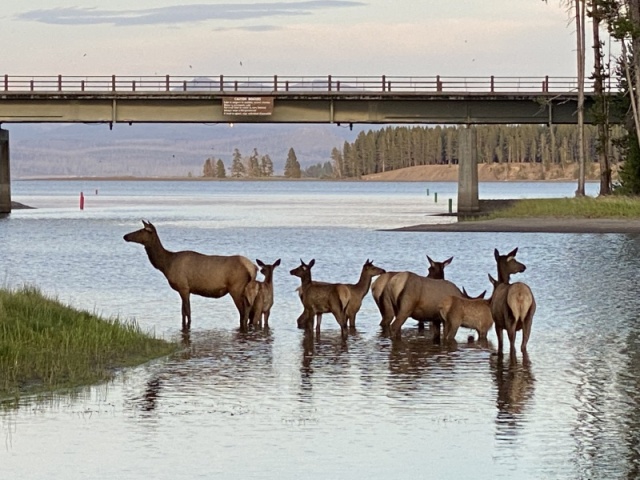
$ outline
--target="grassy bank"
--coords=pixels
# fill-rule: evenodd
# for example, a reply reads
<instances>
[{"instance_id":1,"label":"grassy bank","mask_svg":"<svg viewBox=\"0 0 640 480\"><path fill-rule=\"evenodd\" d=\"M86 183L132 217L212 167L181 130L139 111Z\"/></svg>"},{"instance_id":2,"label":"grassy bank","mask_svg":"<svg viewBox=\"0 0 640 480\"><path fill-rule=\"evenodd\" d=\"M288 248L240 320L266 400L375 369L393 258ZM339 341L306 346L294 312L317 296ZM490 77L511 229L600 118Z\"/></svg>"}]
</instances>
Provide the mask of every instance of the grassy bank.
<instances>
[{"instance_id":1,"label":"grassy bank","mask_svg":"<svg viewBox=\"0 0 640 480\"><path fill-rule=\"evenodd\" d=\"M133 322L125 322L118 320L104 320L90 313L73 309L43 295L33 286L12 290L0 289L0 400L15 400L22 395L92 384L110 379L117 368L137 365L154 358L168 354L176 350L178 346L145 333Z\"/></svg>"},{"instance_id":2,"label":"grassy bank","mask_svg":"<svg viewBox=\"0 0 640 480\"><path fill-rule=\"evenodd\" d=\"M598 219L611 218L619 219L624 218L640 218L640 198L632 197L613 196L598 198L591 197L571 198L525 199L510 201L499 206L505 208L488 209L487 216L479 216L478 219L508 218L541 217Z\"/></svg>"}]
</instances>

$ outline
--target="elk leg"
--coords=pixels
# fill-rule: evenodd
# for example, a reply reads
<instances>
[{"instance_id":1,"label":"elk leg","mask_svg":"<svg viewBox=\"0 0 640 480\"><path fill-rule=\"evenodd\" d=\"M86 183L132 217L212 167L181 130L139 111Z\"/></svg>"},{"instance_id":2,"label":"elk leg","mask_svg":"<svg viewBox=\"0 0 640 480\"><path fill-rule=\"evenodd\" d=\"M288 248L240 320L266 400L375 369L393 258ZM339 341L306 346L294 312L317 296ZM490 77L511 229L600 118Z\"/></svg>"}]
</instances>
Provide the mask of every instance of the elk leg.
<instances>
[{"instance_id":1,"label":"elk leg","mask_svg":"<svg viewBox=\"0 0 640 480\"><path fill-rule=\"evenodd\" d=\"M419 320L418 323L418 329L419 331L423 331L425 327L424 322L425 321Z\"/></svg>"},{"instance_id":2,"label":"elk leg","mask_svg":"<svg viewBox=\"0 0 640 480\"><path fill-rule=\"evenodd\" d=\"M268 322L270 314L270 311L268 310L264 312L264 327L266 330L269 326Z\"/></svg>"},{"instance_id":3,"label":"elk leg","mask_svg":"<svg viewBox=\"0 0 640 480\"><path fill-rule=\"evenodd\" d=\"M498 342L498 354L502 355L503 351L503 329L496 324L494 324L496 334Z\"/></svg>"},{"instance_id":4,"label":"elk leg","mask_svg":"<svg viewBox=\"0 0 640 480\"><path fill-rule=\"evenodd\" d=\"M349 324L350 328L355 329L356 313L355 313L347 320L349 320Z\"/></svg>"},{"instance_id":5,"label":"elk leg","mask_svg":"<svg viewBox=\"0 0 640 480\"><path fill-rule=\"evenodd\" d=\"M320 331L322 317L322 313L318 313L316 316L316 331L319 335Z\"/></svg>"},{"instance_id":6,"label":"elk leg","mask_svg":"<svg viewBox=\"0 0 640 480\"><path fill-rule=\"evenodd\" d=\"M242 331L246 330L248 321L250 307L245 308L245 305L242 292L237 293L229 292L230 296L231 296L236 307L239 313L240 327Z\"/></svg>"},{"instance_id":7,"label":"elk leg","mask_svg":"<svg viewBox=\"0 0 640 480\"><path fill-rule=\"evenodd\" d=\"M440 322L436 321L431 321L431 329L433 332L433 339L435 343L440 343L441 337L440 326Z\"/></svg>"},{"instance_id":8,"label":"elk leg","mask_svg":"<svg viewBox=\"0 0 640 480\"><path fill-rule=\"evenodd\" d=\"M394 315L393 306L390 299L388 294L383 293L381 301L381 308L382 318L379 326L385 327L389 327L394 319Z\"/></svg>"},{"instance_id":9,"label":"elk leg","mask_svg":"<svg viewBox=\"0 0 640 480\"><path fill-rule=\"evenodd\" d=\"M256 329L259 325L261 320L263 307L264 306L264 302L261 295L257 295L259 296L255 299L252 311L252 326Z\"/></svg>"},{"instance_id":10,"label":"elk leg","mask_svg":"<svg viewBox=\"0 0 640 480\"><path fill-rule=\"evenodd\" d=\"M399 311L395 319L391 324L392 337L397 338L401 338L401 329L403 325L406 321L408 316L405 312Z\"/></svg>"},{"instance_id":11,"label":"elk leg","mask_svg":"<svg viewBox=\"0 0 640 480\"><path fill-rule=\"evenodd\" d=\"M507 330L507 332L510 344L510 354L511 356L515 356L516 350L515 346L516 336L516 327L515 322L510 325L508 325Z\"/></svg>"},{"instance_id":12,"label":"elk leg","mask_svg":"<svg viewBox=\"0 0 640 480\"><path fill-rule=\"evenodd\" d=\"M190 300L189 295L189 291L185 292L179 292L182 302L182 307L181 311L182 315L182 328L185 329L190 328L191 321Z\"/></svg>"}]
</instances>

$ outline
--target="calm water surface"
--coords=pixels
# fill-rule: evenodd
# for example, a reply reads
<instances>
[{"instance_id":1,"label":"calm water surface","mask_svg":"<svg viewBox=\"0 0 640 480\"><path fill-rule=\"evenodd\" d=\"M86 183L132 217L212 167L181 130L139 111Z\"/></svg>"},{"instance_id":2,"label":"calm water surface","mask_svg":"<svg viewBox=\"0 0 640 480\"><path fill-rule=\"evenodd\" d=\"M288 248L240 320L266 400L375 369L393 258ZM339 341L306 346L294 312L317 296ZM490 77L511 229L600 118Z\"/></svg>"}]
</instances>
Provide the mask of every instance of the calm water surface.
<instances>
[{"instance_id":1,"label":"calm water surface","mask_svg":"<svg viewBox=\"0 0 640 480\"><path fill-rule=\"evenodd\" d=\"M446 211L448 197L455 198L455 183L167 182L15 181L12 186L14 200L39 208L16 211L0 221L0 278L5 285L34 284L65 302L100 314L137 320L143 328L182 342L185 348L176 355L122 372L113 382L43 401L25 400L18 409L0 411L0 424L4 442L0 450L0 478L56 479L117 478L283 478L435 478L516 479L637 478L640 473L640 337L638 283L640 239L635 235L476 233L397 233L381 229L452 219L427 215ZM334 317L325 314L321 336L307 337L294 324L302 308L295 290L299 281L287 272L302 260L316 259L315 280L355 282L366 258L389 270L426 271L426 254L440 260L454 255L447 277L473 294L491 288L486 273L495 274L494 247L503 252L518 246L518 258L530 268L519 279L530 284L538 303L528 357L499 361L495 355L495 334L491 331L489 348L465 343L469 330L459 330L457 347L439 347L410 320L405 325L402 340L393 342L379 333L377 309L369 295L364 300L356 331L343 343ZM141 245L124 243L122 235L141 227L140 218L154 222L167 249L188 249L217 254L241 254L270 263L281 257L283 265L275 271L275 302L268 331L239 333L235 309L229 297L216 300L192 297L193 328L189 336L180 335L180 301L160 272L152 268ZM480 198L573 196L574 184L480 184ZM86 195L85 211L78 210L79 191Z\"/></svg>"}]
</instances>

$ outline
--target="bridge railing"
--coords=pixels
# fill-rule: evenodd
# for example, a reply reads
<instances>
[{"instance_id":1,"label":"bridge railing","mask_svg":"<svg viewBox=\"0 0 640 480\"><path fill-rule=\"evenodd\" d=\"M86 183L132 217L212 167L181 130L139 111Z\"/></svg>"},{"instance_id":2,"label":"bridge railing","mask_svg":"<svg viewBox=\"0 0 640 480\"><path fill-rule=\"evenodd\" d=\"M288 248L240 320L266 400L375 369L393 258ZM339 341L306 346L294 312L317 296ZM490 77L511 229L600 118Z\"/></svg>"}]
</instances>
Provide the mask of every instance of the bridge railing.
<instances>
[{"instance_id":1,"label":"bridge railing","mask_svg":"<svg viewBox=\"0 0 640 480\"><path fill-rule=\"evenodd\" d=\"M25 76L4 74L0 79L0 93L20 93L31 92L54 93L91 92L100 93L175 93L179 92L206 93L276 94L289 92L308 93L417 93L568 93L577 91L577 79L573 77L506 77L492 76L486 77L436 76L338 76L328 75L324 77L302 76L232 76L194 77L165 75L161 76L65 76L61 75L47 76Z\"/></svg>"}]
</instances>

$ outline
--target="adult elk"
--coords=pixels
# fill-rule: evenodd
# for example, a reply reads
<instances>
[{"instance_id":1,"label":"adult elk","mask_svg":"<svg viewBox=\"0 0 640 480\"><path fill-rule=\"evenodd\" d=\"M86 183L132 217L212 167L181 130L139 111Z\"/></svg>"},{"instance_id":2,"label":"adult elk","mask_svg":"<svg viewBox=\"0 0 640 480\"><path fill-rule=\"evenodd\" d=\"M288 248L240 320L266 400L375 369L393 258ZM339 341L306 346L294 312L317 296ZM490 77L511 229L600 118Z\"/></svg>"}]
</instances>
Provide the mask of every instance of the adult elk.
<instances>
[{"instance_id":1,"label":"adult elk","mask_svg":"<svg viewBox=\"0 0 640 480\"><path fill-rule=\"evenodd\" d=\"M527 346L530 335L533 317L536 309L536 303L530 287L523 282L510 283L511 274L525 272L526 266L515 259L518 247L505 255L500 255L497 249L494 249L494 255L497 265L498 279L495 280L488 276L494 285L494 291L491 298L491 307L498 344L498 353L503 354L503 330L507 330L510 346L510 354L515 356L515 337L518 330L523 330L521 346L521 352L526 354Z\"/></svg>"},{"instance_id":2,"label":"adult elk","mask_svg":"<svg viewBox=\"0 0 640 480\"><path fill-rule=\"evenodd\" d=\"M239 255L227 256L207 255L192 251L182 251L174 252L166 250L163 246L154 225L143 220L144 228L124 235L124 241L138 243L144 246L151 264L163 273L172 289L178 292L182 301L182 329L190 328L191 322L190 294L213 298L220 298L227 294L231 296L238 310L241 322L244 315L243 293L246 285L257 276L257 268L248 258Z\"/></svg>"},{"instance_id":3,"label":"adult elk","mask_svg":"<svg viewBox=\"0 0 640 480\"><path fill-rule=\"evenodd\" d=\"M381 325L389 324L393 318L394 314L392 310L386 307L383 301L382 297L384 290L390 279L401 272L392 271L381 274L373 283L371 287L372 296L381 314ZM433 261L427 254L427 258L429 263L427 278L438 279L444 280L445 277L444 272L445 267L449 265L452 262L453 256L442 262ZM420 320L420 328L424 327L423 322Z\"/></svg>"},{"instance_id":4,"label":"adult elk","mask_svg":"<svg viewBox=\"0 0 640 480\"><path fill-rule=\"evenodd\" d=\"M347 336L347 328L346 309L350 299L351 293L348 287L344 284L317 282L312 281L311 269L315 263L315 259L312 259L307 265L301 260L301 265L290 271L290 274L301 278L301 286L299 290L300 296L304 309L303 315L306 319L306 326L307 330L313 330L314 318L317 320L316 328L316 332L319 333L323 313L332 313L340 326L343 338Z\"/></svg>"},{"instance_id":5,"label":"adult elk","mask_svg":"<svg viewBox=\"0 0 640 480\"><path fill-rule=\"evenodd\" d=\"M364 297L370 289L373 277L383 274L385 274L385 270L373 264L368 258L362 268L358 282L355 284L346 284L351 293L349 302L346 311L347 319L350 327L355 329L355 322L357 314L361 307Z\"/></svg>"},{"instance_id":6,"label":"adult elk","mask_svg":"<svg viewBox=\"0 0 640 480\"><path fill-rule=\"evenodd\" d=\"M260 268L260 272L264 275L264 281L252 280L246 286L244 292L244 315L242 323L242 329L246 328L249 318L254 328L262 325L263 318L265 328L267 328L271 309L273 305L273 270L282 263L280 259L276 260L273 264L265 264L260 259L256 259L256 262Z\"/></svg>"}]
</instances>

